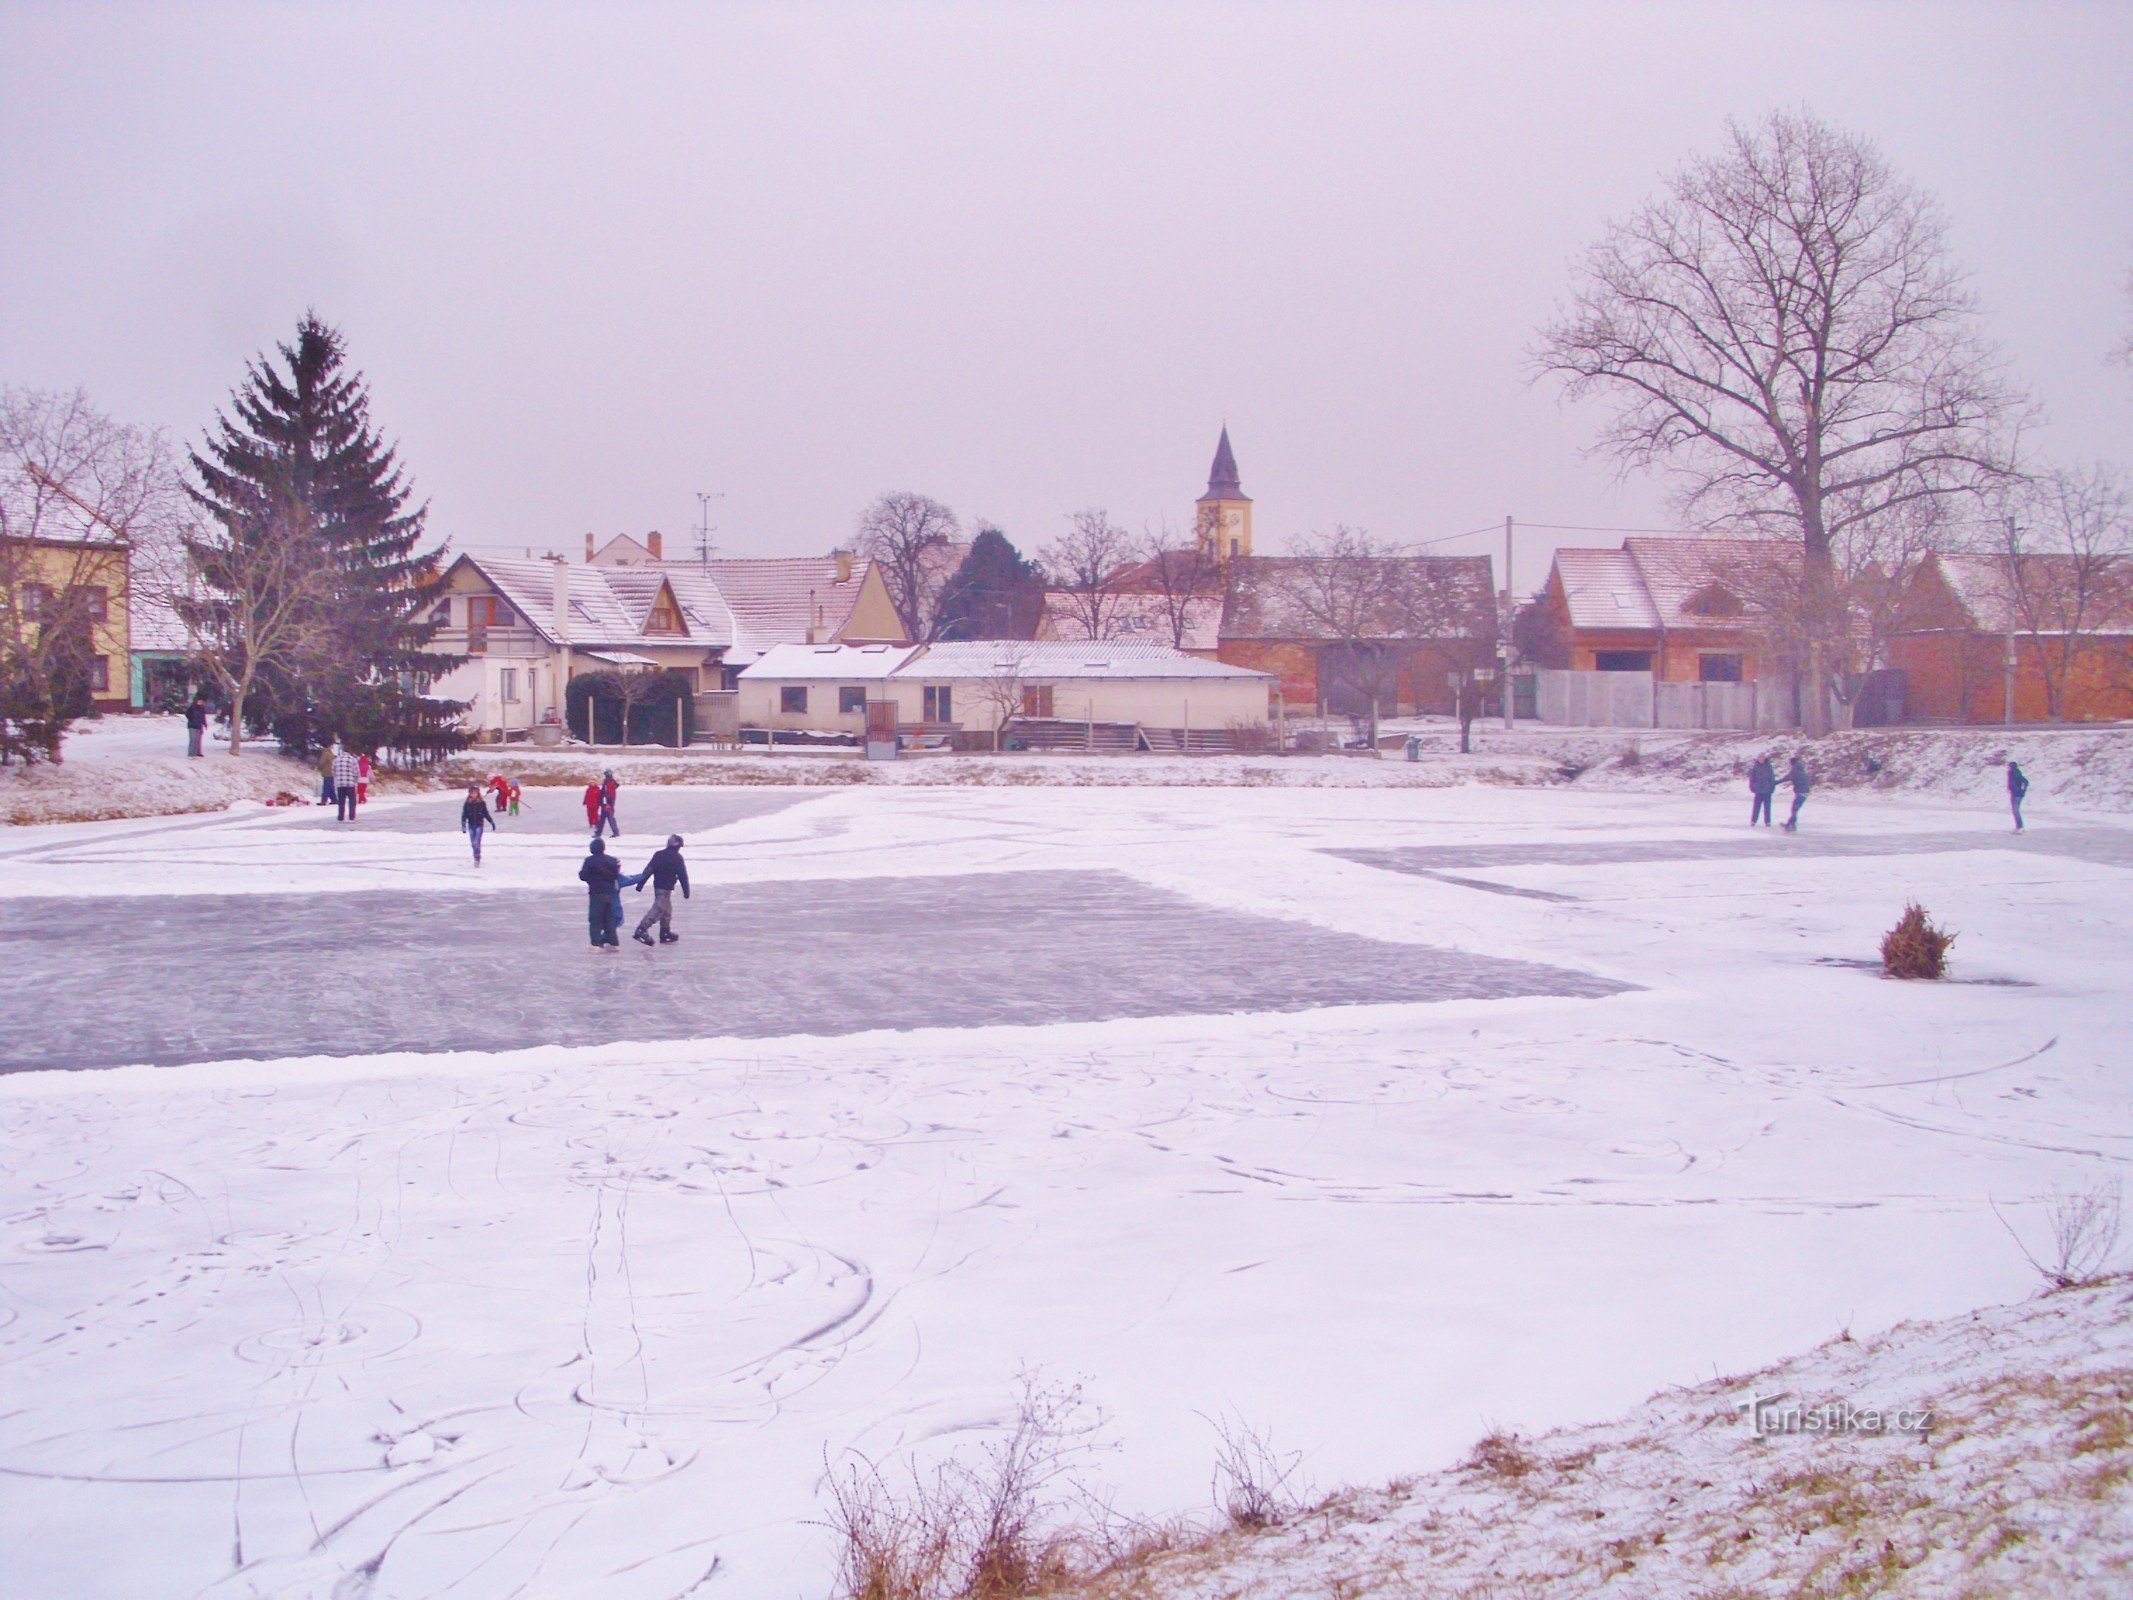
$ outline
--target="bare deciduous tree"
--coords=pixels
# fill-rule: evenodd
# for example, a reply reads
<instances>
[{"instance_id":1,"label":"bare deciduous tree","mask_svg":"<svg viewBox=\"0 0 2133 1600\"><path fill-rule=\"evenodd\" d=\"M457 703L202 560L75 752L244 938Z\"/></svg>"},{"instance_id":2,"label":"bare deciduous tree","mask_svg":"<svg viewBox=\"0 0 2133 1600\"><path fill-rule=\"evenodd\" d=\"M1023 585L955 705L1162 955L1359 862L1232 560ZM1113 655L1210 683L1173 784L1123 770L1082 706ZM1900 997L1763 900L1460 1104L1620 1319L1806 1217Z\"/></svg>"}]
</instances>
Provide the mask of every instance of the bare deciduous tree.
<instances>
[{"instance_id":1,"label":"bare deciduous tree","mask_svg":"<svg viewBox=\"0 0 2133 1600\"><path fill-rule=\"evenodd\" d=\"M2016 627L2030 643L2045 687L2048 717L2055 722L2065 718L2067 690L2078 663L2102 627L2121 631L2133 616L2133 496L2117 473L2102 464L2051 469L2024 483L2013 498L2014 510L2003 521L1999 554L2005 562L2004 591Z\"/></svg>"},{"instance_id":2,"label":"bare deciduous tree","mask_svg":"<svg viewBox=\"0 0 2133 1600\"><path fill-rule=\"evenodd\" d=\"M974 698L986 711L992 727L993 748L996 753L1000 750L1005 727L1013 719L1023 714L1028 671L1034 652L1028 641L1002 640L974 689Z\"/></svg>"},{"instance_id":3,"label":"bare deciduous tree","mask_svg":"<svg viewBox=\"0 0 2133 1600\"><path fill-rule=\"evenodd\" d=\"M1482 704L1481 675L1497 670L1502 623L1485 564L1410 556L1389 563L1385 582L1390 619L1400 638L1408 643L1409 670L1418 683L1430 671L1445 674L1454 695L1454 713L1459 721L1462 753L1470 751L1472 726ZM1508 684L1499 684L1499 692L1508 692Z\"/></svg>"},{"instance_id":4,"label":"bare deciduous tree","mask_svg":"<svg viewBox=\"0 0 2133 1600\"><path fill-rule=\"evenodd\" d=\"M201 580L195 592L174 595L171 603L187 629L195 658L215 680L227 702L230 754L242 753L247 705L264 672L295 672L325 641L335 588L331 564L323 558L303 507L292 502L254 519L248 537L237 537L223 522L203 522L184 541L190 564Z\"/></svg>"},{"instance_id":5,"label":"bare deciduous tree","mask_svg":"<svg viewBox=\"0 0 2133 1600\"><path fill-rule=\"evenodd\" d=\"M1701 519L1727 513L1797 543L1802 555L1798 591L1809 731L1828 729L1828 685L1846 626L1833 548L1847 531L1915 502L1971 493L2003 479L2012 468L2011 424L2022 405L1977 329L1974 296L1949 259L1938 205L1899 179L1871 146L1802 112L1784 112L1751 129L1736 125L1724 152L1695 160L1669 181L1664 195L1610 229L1585 260L1572 306L1542 333L1536 364L1563 377L1572 397L1603 396L1616 404L1600 446L1625 467L1664 466L1678 475L1684 511Z\"/></svg>"},{"instance_id":6,"label":"bare deciduous tree","mask_svg":"<svg viewBox=\"0 0 2133 1600\"><path fill-rule=\"evenodd\" d=\"M1137 588L1146 598L1145 605L1173 648L1183 649L1203 614L1211 608L1219 611L1225 586L1225 565L1216 561L1202 542L1178 546L1167 528L1145 530L1134 551L1138 559Z\"/></svg>"},{"instance_id":7,"label":"bare deciduous tree","mask_svg":"<svg viewBox=\"0 0 2133 1600\"><path fill-rule=\"evenodd\" d=\"M1055 602L1073 625L1078 637L1106 641L1119 635L1126 607L1124 575L1134 553L1133 537L1111 520L1103 509L1093 508L1072 515L1069 531L1039 553Z\"/></svg>"},{"instance_id":8,"label":"bare deciduous tree","mask_svg":"<svg viewBox=\"0 0 2133 1600\"><path fill-rule=\"evenodd\" d=\"M863 512L857 526L857 549L880 569L891 598L913 641L927 643L937 637L940 594L953 572L954 563L947 559L961 532L957 518L949 507L927 496L909 492L894 492L883 495Z\"/></svg>"}]
</instances>

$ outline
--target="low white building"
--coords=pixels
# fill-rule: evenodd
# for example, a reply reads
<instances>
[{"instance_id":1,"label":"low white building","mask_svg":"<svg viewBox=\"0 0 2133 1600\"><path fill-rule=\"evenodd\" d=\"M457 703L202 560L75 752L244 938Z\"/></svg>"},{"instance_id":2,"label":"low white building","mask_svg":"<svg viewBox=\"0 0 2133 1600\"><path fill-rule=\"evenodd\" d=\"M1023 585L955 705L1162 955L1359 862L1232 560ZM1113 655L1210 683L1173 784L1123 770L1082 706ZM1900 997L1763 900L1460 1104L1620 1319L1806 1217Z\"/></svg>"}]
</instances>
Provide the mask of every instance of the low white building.
<instances>
[{"instance_id":1,"label":"low white building","mask_svg":"<svg viewBox=\"0 0 2133 1600\"><path fill-rule=\"evenodd\" d=\"M786 645L775 648L740 673L739 717L744 728L860 734L867 727L869 702L894 704L896 725L907 734L962 732L991 734L1013 723L1030 728L1072 724L1148 730L1152 735L1219 734L1237 729L1264 729L1270 718L1274 677L1147 642L951 641L927 646ZM1149 741L1175 747L1180 737Z\"/></svg>"}]
</instances>

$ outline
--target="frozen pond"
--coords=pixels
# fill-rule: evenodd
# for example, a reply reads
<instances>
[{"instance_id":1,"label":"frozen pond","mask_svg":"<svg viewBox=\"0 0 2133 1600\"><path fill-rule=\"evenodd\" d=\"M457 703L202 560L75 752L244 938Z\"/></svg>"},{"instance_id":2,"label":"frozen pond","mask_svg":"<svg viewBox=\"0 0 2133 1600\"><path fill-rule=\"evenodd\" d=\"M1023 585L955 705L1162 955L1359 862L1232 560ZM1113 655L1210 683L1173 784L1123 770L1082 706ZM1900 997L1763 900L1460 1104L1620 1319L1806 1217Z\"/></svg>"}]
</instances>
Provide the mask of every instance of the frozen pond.
<instances>
[{"instance_id":1,"label":"frozen pond","mask_svg":"<svg viewBox=\"0 0 2133 1600\"><path fill-rule=\"evenodd\" d=\"M110 897L97 902L97 922L124 937L98 940L94 966L79 961L82 908L73 902L23 898L0 904L0 1011L18 1019L0 1052L8 1071L285 1056L520 1048L529 1046L1064 1022L1456 999L1616 994L1624 985L1560 967L1391 942L1214 908L1113 872L1035 871L912 878L760 882L700 891L676 907L681 943L652 953L627 939L651 894L626 892L623 951L612 957L589 949L582 891L372 891L352 894Z\"/></svg>"},{"instance_id":2,"label":"frozen pond","mask_svg":"<svg viewBox=\"0 0 2133 1600\"><path fill-rule=\"evenodd\" d=\"M779 812L817 797L819 792L799 788L731 789L634 787L624 787L617 799L617 820L624 840L654 846L672 831L688 835ZM360 809L357 822L339 825L330 809L306 815L291 827L338 827L343 833L374 832L455 834L464 793L378 801ZM545 786L523 788L520 816L500 819L497 836L528 834L588 834L579 788Z\"/></svg>"}]
</instances>

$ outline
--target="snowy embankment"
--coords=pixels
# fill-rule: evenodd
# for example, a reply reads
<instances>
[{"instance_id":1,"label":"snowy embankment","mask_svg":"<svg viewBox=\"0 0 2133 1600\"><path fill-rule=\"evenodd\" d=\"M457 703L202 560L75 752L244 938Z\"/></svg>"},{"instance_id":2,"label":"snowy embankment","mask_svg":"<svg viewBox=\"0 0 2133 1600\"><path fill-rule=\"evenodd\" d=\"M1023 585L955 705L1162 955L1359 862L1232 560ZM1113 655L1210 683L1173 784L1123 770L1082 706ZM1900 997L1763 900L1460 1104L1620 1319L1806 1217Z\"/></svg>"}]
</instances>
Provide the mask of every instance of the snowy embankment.
<instances>
[{"instance_id":1,"label":"snowy embankment","mask_svg":"<svg viewBox=\"0 0 2133 1600\"><path fill-rule=\"evenodd\" d=\"M201 759L187 758L184 721L178 716L111 716L80 723L64 740L61 763L0 769L0 824L56 823L217 811L239 802L264 802L283 792L313 799L318 790L318 771L308 763L280 756L269 742L232 757L225 744L210 743Z\"/></svg>"},{"instance_id":2,"label":"snowy embankment","mask_svg":"<svg viewBox=\"0 0 2133 1600\"><path fill-rule=\"evenodd\" d=\"M418 777L380 776L374 791L426 786L456 788L504 771L529 786L581 786L612 767L626 784L752 787L935 787L1438 789L1466 785L1515 788L1571 787L1633 793L1720 792L1741 787L1754 755L1799 747L1797 735L1550 728L1525 723L1509 734L1493 724L1476 725L1471 753L1458 752L1456 728L1442 721L1410 719L1386 724L1388 736L1418 733L1424 744L1419 762L1400 754L1176 756L1033 753L910 756L893 763L868 763L849 751L750 752L483 747ZM2133 727L1885 730L1841 734L1803 745L1819 785L1830 791L1867 791L1997 805L2004 793L2004 762L2011 757L2025 766L2037 802L2075 811L2133 812ZM178 717L110 717L81 725L67 740L62 764L0 770L0 823L50 823L207 812L290 793L306 801L316 793L316 770L260 744L236 758L214 744L200 761L187 759Z\"/></svg>"},{"instance_id":3,"label":"snowy embankment","mask_svg":"<svg viewBox=\"0 0 2133 1600\"><path fill-rule=\"evenodd\" d=\"M1524 1437L1491 1433L1460 1467L1374 1490L1341 1492L1268 1533L1226 1533L1059 1592L1104 1600L1254 1600L1300 1595L1441 1600L1741 1596L2121 1596L2133 1589L2133 1280L2121 1279L1939 1321L1905 1323L1869 1340L1843 1335L1807 1354L1751 1374L1663 1392L1615 1422Z\"/></svg>"},{"instance_id":4,"label":"snowy embankment","mask_svg":"<svg viewBox=\"0 0 2133 1600\"><path fill-rule=\"evenodd\" d=\"M2004 762L2017 759L2031 778L2036 798L2080 811L2133 811L2133 728L1973 728L1869 730L1802 742L1799 735L1555 728L1524 724L1512 732L1477 724L1471 753L1458 752L1456 728L1440 721L1387 723L1390 732L1422 736L1421 760L1409 762L1396 750L1379 754L1158 756L1037 753L908 756L894 763L867 763L851 752L757 752L481 749L446 762L438 781L449 787L507 771L529 785L582 785L612 767L625 782L775 786L1437 788L1468 784L1514 787L1574 786L1616 792L1712 792L1741 787L1755 755L1803 748L1820 787L1996 803L2004 797Z\"/></svg>"}]
</instances>

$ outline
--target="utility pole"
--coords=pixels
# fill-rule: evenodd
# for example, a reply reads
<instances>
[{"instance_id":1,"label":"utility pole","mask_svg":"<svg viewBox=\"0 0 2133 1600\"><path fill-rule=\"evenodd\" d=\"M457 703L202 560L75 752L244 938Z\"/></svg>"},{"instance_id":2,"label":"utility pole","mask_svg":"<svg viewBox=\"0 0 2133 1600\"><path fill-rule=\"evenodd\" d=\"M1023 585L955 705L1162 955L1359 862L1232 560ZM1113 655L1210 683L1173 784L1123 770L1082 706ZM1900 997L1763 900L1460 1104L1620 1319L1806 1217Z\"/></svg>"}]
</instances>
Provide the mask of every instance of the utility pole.
<instances>
[{"instance_id":1,"label":"utility pole","mask_svg":"<svg viewBox=\"0 0 2133 1600\"><path fill-rule=\"evenodd\" d=\"M710 519L711 502L724 498L723 493L698 492L696 496L699 502L699 523L696 532L699 562L708 567L713 549L712 536L716 530Z\"/></svg>"},{"instance_id":2,"label":"utility pole","mask_svg":"<svg viewBox=\"0 0 2133 1600\"><path fill-rule=\"evenodd\" d=\"M1514 729L1515 713L1512 673L1514 654L1512 627L1515 614L1515 587L1513 575L1514 518L1507 514L1504 520L1504 562L1503 589L1500 604L1500 651L1499 688L1503 725L1507 732Z\"/></svg>"},{"instance_id":3,"label":"utility pole","mask_svg":"<svg viewBox=\"0 0 2133 1600\"><path fill-rule=\"evenodd\" d=\"M2008 580L2006 597L2007 617L2003 656L2004 687L2003 692L2003 721L2011 727L2015 721L2016 687L2016 597L2019 591L2018 558L2019 532L2015 517L2006 518L2008 559Z\"/></svg>"}]
</instances>

